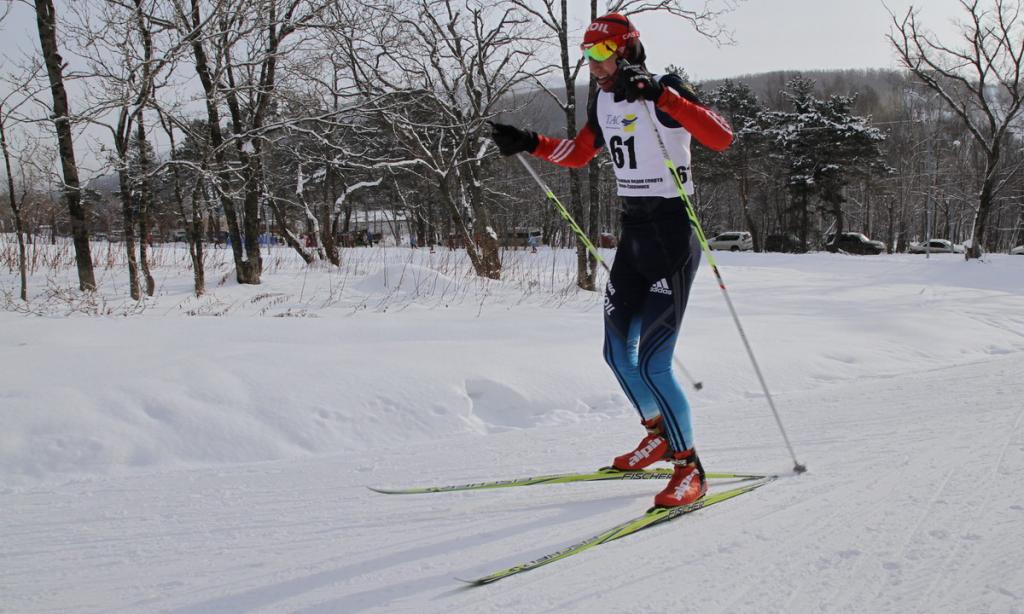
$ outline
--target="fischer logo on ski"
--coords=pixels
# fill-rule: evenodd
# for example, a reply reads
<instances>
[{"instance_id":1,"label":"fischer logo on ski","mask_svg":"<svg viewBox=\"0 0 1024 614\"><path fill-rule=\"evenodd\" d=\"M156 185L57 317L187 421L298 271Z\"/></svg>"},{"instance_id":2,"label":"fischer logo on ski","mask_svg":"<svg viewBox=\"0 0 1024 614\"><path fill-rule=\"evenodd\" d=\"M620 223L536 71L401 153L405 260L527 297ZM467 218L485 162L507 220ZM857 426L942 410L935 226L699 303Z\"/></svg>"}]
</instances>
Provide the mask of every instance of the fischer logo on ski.
<instances>
[{"instance_id":1,"label":"fischer logo on ski","mask_svg":"<svg viewBox=\"0 0 1024 614\"><path fill-rule=\"evenodd\" d=\"M451 485L417 487L398 489L388 489L373 487L367 487L380 494L395 495L422 494L478 490L490 490L503 488L561 484L580 482L663 479L669 479L673 473L673 468L664 468L623 471L607 467L590 472L553 474L549 475ZM718 472L705 474L707 479L757 480L766 478L766 475Z\"/></svg>"}]
</instances>

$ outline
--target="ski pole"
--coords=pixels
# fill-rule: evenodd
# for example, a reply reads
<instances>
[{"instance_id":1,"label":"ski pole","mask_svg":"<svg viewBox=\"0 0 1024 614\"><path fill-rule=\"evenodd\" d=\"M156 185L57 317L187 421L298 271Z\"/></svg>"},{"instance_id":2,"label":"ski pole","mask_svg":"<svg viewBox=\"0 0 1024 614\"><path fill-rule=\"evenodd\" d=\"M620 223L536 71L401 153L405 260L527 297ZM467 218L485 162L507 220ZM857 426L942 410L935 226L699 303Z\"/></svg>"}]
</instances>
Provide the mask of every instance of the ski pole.
<instances>
[{"instance_id":1,"label":"ski pole","mask_svg":"<svg viewBox=\"0 0 1024 614\"><path fill-rule=\"evenodd\" d=\"M710 248L691 201L686 193L677 168L668 152L647 101L642 101L653 132L657 140L667 168L686 207L688 217L697 235L703 251L714 274L761 386L794 463L793 471L798 474L806 471L806 466L799 463L786 432L775 404L733 304Z\"/></svg>"},{"instance_id":2,"label":"ski pole","mask_svg":"<svg viewBox=\"0 0 1024 614\"><path fill-rule=\"evenodd\" d=\"M554 194L523 156L521 152L515 155L529 173L545 193L548 198L555 206L561 217L565 221L594 258L604 269L608 273L610 273L610 269L587 236L574 220L569 212Z\"/></svg>"},{"instance_id":3,"label":"ski pole","mask_svg":"<svg viewBox=\"0 0 1024 614\"><path fill-rule=\"evenodd\" d=\"M515 155L556 208L560 215L569 225L578 238L585 246L590 253L604 269L606 273L610 273L610 269L587 236L574 220L569 212L524 157L521 152ZM676 365L695 390L701 390L703 386L702 382L695 380L691 374L687 371L678 357L674 356Z\"/></svg>"}]
</instances>

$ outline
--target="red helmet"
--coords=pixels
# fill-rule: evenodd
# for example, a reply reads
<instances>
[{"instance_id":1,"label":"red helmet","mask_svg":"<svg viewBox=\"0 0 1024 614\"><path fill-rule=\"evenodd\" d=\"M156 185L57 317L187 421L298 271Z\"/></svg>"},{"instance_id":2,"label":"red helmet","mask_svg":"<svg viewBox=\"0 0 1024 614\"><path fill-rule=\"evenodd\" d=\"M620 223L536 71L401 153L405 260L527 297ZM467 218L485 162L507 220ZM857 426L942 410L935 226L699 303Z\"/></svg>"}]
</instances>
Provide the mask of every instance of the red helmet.
<instances>
[{"instance_id":1,"label":"red helmet","mask_svg":"<svg viewBox=\"0 0 1024 614\"><path fill-rule=\"evenodd\" d=\"M585 47L604 40L611 39L621 45L625 45L627 41L639 37L639 32L628 18L618 13L609 13L594 20L588 27L584 35L583 46Z\"/></svg>"},{"instance_id":2,"label":"red helmet","mask_svg":"<svg viewBox=\"0 0 1024 614\"><path fill-rule=\"evenodd\" d=\"M581 47L584 51L598 43L607 41L614 42L617 48L627 48L627 56L632 59L636 57L639 46L639 32L630 20L620 13L609 13L596 19L587 27Z\"/></svg>"}]
</instances>

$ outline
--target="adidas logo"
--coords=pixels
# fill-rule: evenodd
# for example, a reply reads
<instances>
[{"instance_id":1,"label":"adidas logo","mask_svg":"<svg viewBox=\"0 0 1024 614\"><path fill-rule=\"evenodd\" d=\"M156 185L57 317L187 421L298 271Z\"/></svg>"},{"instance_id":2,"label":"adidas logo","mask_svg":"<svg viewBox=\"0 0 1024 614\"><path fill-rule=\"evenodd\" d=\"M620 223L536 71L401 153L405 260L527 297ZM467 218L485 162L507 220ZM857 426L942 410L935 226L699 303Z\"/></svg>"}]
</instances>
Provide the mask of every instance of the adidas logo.
<instances>
[{"instance_id":1,"label":"adidas logo","mask_svg":"<svg viewBox=\"0 0 1024 614\"><path fill-rule=\"evenodd\" d=\"M651 293L655 293L667 295L672 295L672 289L667 285L667 280L663 278L652 285L649 290Z\"/></svg>"}]
</instances>

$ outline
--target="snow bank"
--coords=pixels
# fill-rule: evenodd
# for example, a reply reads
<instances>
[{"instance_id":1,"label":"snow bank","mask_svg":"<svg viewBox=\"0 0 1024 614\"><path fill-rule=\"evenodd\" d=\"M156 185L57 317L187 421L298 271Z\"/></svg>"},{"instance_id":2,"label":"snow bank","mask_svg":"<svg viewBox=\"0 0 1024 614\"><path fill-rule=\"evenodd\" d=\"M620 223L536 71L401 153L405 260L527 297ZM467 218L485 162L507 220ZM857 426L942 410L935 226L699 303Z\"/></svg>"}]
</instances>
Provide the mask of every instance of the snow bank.
<instances>
[{"instance_id":1,"label":"snow bank","mask_svg":"<svg viewBox=\"0 0 1024 614\"><path fill-rule=\"evenodd\" d=\"M485 282L471 278L457 254L391 249L388 253L356 250L342 269L303 269L283 254L259 287L242 287L225 279L200 300L188 297L188 272L171 267L157 271L164 292L132 317L41 317L0 312L0 396L4 426L0 433L0 480L10 482L180 467L196 467L356 452L400 452L404 446L462 436L635 418L602 360L600 295L571 291L573 254L509 252L509 281ZM718 254L726 280L772 390L780 394L970 362L1024 351L1024 258L994 256L982 264L951 257L731 254ZM706 265L699 273L679 350L684 363L706 389L690 395L696 406L742 402L762 394ZM6 272L1 281L7 289L18 281Z\"/></svg>"}]
</instances>

